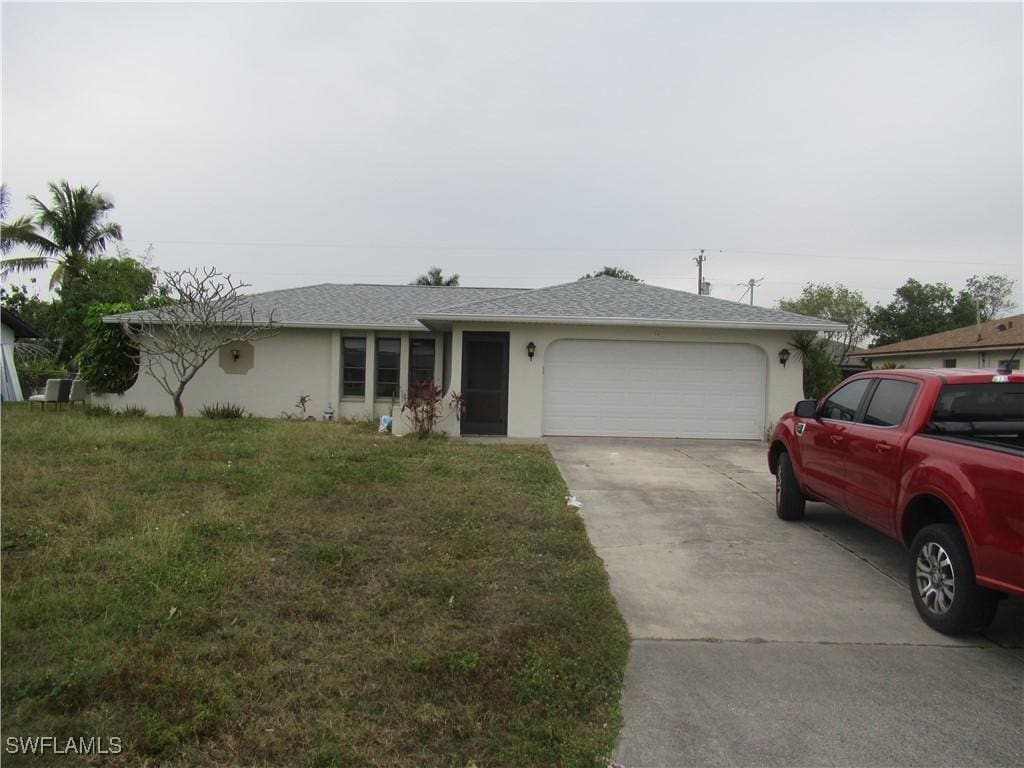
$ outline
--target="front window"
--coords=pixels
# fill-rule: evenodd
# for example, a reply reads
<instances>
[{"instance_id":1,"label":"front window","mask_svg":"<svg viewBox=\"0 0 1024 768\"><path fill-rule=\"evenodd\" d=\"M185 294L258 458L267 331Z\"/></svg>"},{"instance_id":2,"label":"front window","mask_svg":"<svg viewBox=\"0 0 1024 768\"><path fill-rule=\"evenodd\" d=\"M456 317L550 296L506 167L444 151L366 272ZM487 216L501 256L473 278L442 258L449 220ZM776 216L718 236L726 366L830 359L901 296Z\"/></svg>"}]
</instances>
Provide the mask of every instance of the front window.
<instances>
[{"instance_id":1,"label":"front window","mask_svg":"<svg viewBox=\"0 0 1024 768\"><path fill-rule=\"evenodd\" d=\"M1015 358L1008 360L999 360L999 368L1007 369L1012 370L1020 370L1020 359Z\"/></svg>"},{"instance_id":2,"label":"front window","mask_svg":"<svg viewBox=\"0 0 1024 768\"><path fill-rule=\"evenodd\" d=\"M434 381L435 351L435 339L412 339L410 350L410 387L426 381Z\"/></svg>"},{"instance_id":3,"label":"front window","mask_svg":"<svg viewBox=\"0 0 1024 768\"><path fill-rule=\"evenodd\" d=\"M366 365L366 339L361 337L344 337L343 342L343 396L365 396Z\"/></svg>"},{"instance_id":4,"label":"front window","mask_svg":"<svg viewBox=\"0 0 1024 768\"><path fill-rule=\"evenodd\" d=\"M822 418L843 421L854 421L861 402L871 382L871 379L859 379L846 384L838 390L825 402L820 414Z\"/></svg>"},{"instance_id":5,"label":"front window","mask_svg":"<svg viewBox=\"0 0 1024 768\"><path fill-rule=\"evenodd\" d=\"M376 397L382 399L396 398L399 394L398 389L401 351L401 340L396 338L377 338L376 343Z\"/></svg>"}]
</instances>

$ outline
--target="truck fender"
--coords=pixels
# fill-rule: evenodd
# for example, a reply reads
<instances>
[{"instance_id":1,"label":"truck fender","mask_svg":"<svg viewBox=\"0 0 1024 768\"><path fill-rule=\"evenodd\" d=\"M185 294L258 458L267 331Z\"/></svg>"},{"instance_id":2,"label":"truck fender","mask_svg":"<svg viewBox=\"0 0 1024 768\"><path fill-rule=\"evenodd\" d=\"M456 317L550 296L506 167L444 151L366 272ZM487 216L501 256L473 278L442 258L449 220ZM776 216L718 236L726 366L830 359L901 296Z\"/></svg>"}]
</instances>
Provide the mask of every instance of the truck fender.
<instances>
[{"instance_id":1,"label":"truck fender","mask_svg":"<svg viewBox=\"0 0 1024 768\"><path fill-rule=\"evenodd\" d=\"M908 511L916 510L923 500L930 498L937 500L951 513L968 546L972 559L976 557L975 544L971 526L966 523L963 510L973 503L980 503L972 483L960 467L950 462L925 459L901 480L897 508L896 527L901 543L909 547L915 531L908 532L906 526Z\"/></svg>"},{"instance_id":2,"label":"truck fender","mask_svg":"<svg viewBox=\"0 0 1024 768\"><path fill-rule=\"evenodd\" d=\"M780 453L785 452L789 454L794 475L800 488L804 489L802 478L802 468L799 441L793 433L789 424L783 423L777 426L776 431L771 440L771 444L768 454L769 469L773 475L777 473L778 465L778 457Z\"/></svg>"}]
</instances>

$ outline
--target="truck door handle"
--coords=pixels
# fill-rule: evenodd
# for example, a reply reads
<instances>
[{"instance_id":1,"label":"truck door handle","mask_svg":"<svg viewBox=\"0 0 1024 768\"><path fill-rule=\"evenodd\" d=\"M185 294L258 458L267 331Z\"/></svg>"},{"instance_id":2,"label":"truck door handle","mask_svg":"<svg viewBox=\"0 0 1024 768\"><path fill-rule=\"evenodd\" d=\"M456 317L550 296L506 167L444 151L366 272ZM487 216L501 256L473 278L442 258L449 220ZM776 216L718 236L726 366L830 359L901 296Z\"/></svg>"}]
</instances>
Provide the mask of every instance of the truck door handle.
<instances>
[{"instance_id":1,"label":"truck door handle","mask_svg":"<svg viewBox=\"0 0 1024 768\"><path fill-rule=\"evenodd\" d=\"M840 443L844 440L844 437L839 435L831 435L830 438L833 445L836 445Z\"/></svg>"},{"instance_id":2,"label":"truck door handle","mask_svg":"<svg viewBox=\"0 0 1024 768\"><path fill-rule=\"evenodd\" d=\"M892 450L892 446L884 442L876 443L876 450L880 453L886 453Z\"/></svg>"}]
</instances>

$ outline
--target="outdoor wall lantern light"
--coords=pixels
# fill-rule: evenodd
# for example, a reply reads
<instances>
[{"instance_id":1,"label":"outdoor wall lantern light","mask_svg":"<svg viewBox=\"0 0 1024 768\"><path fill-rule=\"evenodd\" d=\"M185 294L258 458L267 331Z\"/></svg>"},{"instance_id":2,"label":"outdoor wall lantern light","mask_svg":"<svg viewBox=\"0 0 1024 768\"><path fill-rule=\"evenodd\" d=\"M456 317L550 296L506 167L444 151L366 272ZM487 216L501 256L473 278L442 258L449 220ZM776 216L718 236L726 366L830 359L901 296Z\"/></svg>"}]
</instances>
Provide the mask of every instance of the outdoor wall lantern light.
<instances>
[{"instance_id":1,"label":"outdoor wall lantern light","mask_svg":"<svg viewBox=\"0 0 1024 768\"><path fill-rule=\"evenodd\" d=\"M779 353L779 361L782 366L785 367L791 354L788 348L783 348Z\"/></svg>"},{"instance_id":2,"label":"outdoor wall lantern light","mask_svg":"<svg viewBox=\"0 0 1024 768\"><path fill-rule=\"evenodd\" d=\"M526 346L528 356L531 361L533 360L536 350L536 345L532 340Z\"/></svg>"},{"instance_id":3,"label":"outdoor wall lantern light","mask_svg":"<svg viewBox=\"0 0 1024 768\"><path fill-rule=\"evenodd\" d=\"M231 349L231 355L234 361L238 361L240 357L240 350L236 348L232 348L234 349Z\"/></svg>"}]
</instances>

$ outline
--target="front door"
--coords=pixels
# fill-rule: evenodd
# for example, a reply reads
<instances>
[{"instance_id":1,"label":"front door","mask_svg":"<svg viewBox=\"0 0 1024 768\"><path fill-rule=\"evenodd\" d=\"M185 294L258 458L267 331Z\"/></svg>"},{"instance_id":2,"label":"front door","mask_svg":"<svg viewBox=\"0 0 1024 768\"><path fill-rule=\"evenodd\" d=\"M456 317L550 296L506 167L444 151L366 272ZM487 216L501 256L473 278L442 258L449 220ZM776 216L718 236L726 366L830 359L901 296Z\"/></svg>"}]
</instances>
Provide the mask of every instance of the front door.
<instances>
[{"instance_id":1,"label":"front door","mask_svg":"<svg viewBox=\"0 0 1024 768\"><path fill-rule=\"evenodd\" d=\"M509 343L509 334L494 332L467 332L463 334L462 359L462 393L465 400L465 411L461 424L461 433L469 435L507 435Z\"/></svg>"},{"instance_id":2,"label":"front door","mask_svg":"<svg viewBox=\"0 0 1024 768\"><path fill-rule=\"evenodd\" d=\"M807 420L801 438L801 461L804 472L802 479L808 490L825 501L843 508L847 482L849 449L847 440L849 428L857 421L863 401L873 380L865 378L851 381L833 391L819 408L816 418Z\"/></svg>"}]
</instances>

